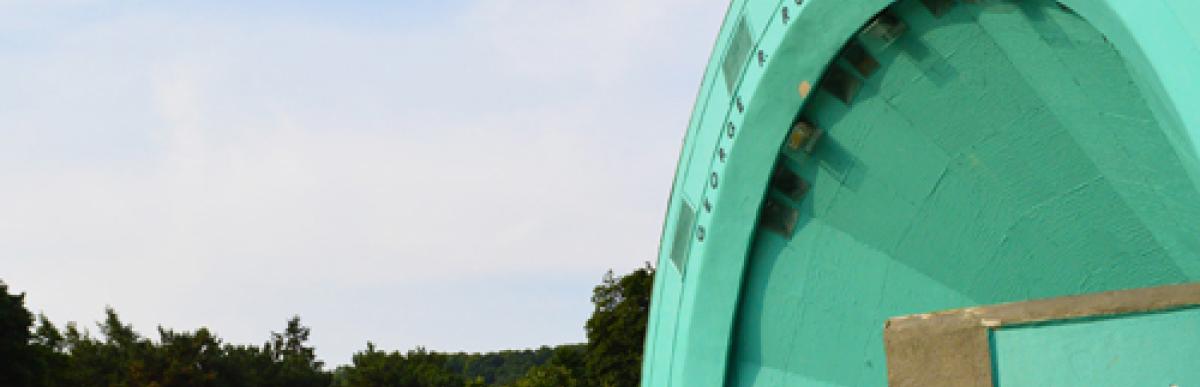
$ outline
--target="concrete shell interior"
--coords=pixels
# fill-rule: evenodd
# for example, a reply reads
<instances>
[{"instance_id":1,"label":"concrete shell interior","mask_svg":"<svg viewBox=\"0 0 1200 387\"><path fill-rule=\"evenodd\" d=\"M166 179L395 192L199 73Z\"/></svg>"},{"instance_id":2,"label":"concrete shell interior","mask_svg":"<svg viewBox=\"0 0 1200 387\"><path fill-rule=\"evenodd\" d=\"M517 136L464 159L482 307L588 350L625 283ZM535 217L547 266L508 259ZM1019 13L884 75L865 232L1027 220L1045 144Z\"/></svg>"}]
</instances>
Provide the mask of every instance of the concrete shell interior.
<instances>
[{"instance_id":1,"label":"concrete shell interior","mask_svg":"<svg viewBox=\"0 0 1200 387\"><path fill-rule=\"evenodd\" d=\"M681 163L664 238L647 347L644 385L815 386L886 386L882 326L889 317L979 305L1196 281L1200 276L1200 203L1192 138L1173 119L1145 77L1152 69L1133 64L1090 20L1069 5L1047 0L999 1L906 0L865 6L849 37L831 38L834 55L803 57L805 40L796 33L781 34L778 45L797 38L794 48L768 52L728 46L713 61L706 92L724 99L717 114L703 108L712 98L703 92ZM738 29L799 22L805 6L791 0L763 2L770 23L749 17L754 3L731 9L724 37L738 41ZM745 57L743 84L787 81L787 86L745 94L717 79L729 75L728 55ZM809 151L788 143L793 122L809 122L821 132ZM789 60L819 76L806 79L804 70L786 70ZM735 165L738 152L755 153L754 160ZM710 133L698 128L706 120L718 122Z\"/></svg>"}]
</instances>

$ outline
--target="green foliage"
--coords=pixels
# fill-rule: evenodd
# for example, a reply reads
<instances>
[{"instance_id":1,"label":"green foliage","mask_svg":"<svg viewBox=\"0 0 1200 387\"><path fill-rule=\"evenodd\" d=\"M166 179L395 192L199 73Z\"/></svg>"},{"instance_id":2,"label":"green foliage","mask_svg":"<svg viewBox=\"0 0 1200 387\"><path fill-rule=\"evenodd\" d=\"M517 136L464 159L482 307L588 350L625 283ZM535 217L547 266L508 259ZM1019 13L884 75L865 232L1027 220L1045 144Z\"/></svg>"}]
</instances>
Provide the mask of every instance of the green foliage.
<instances>
[{"instance_id":1,"label":"green foliage","mask_svg":"<svg viewBox=\"0 0 1200 387\"><path fill-rule=\"evenodd\" d=\"M420 348L404 353L378 351L373 343L368 342L367 350L354 354L352 362L354 366L338 369L338 386L371 387L460 387L468 385L464 376L454 373L446 368L447 356Z\"/></svg>"},{"instance_id":2,"label":"green foliage","mask_svg":"<svg viewBox=\"0 0 1200 387\"><path fill-rule=\"evenodd\" d=\"M7 294L7 288L0 285L0 338L4 339L0 358L7 360L0 363L0 386L141 387L211 387L261 386L274 387L309 386L330 386L331 377L315 359L313 348L306 346L309 330L295 317L289 321L285 333L272 335L273 341L261 347L225 345L205 327L192 332L179 332L159 327L157 341L142 337L129 324L123 323L114 309L106 308L104 321L96 325L101 336L97 339L70 322L62 332L44 316L38 315L36 329L32 317L22 304L23 296Z\"/></svg>"},{"instance_id":3,"label":"green foliage","mask_svg":"<svg viewBox=\"0 0 1200 387\"><path fill-rule=\"evenodd\" d=\"M0 281L0 385L19 387L34 385L36 368L40 367L34 350L29 344L31 337L29 330L33 323L33 317L24 306L24 294L10 295L6 284Z\"/></svg>"},{"instance_id":4,"label":"green foliage","mask_svg":"<svg viewBox=\"0 0 1200 387\"><path fill-rule=\"evenodd\" d=\"M579 387L580 383L571 370L564 366L553 364L548 364L532 368L528 373L513 385L515 387Z\"/></svg>"},{"instance_id":5,"label":"green foliage","mask_svg":"<svg viewBox=\"0 0 1200 387\"><path fill-rule=\"evenodd\" d=\"M586 380L584 359L587 349L586 344L566 345L555 348L551 357L547 363L532 368L521 378L511 385L515 387L561 386L584 387L591 385Z\"/></svg>"},{"instance_id":6,"label":"green foliage","mask_svg":"<svg viewBox=\"0 0 1200 387\"><path fill-rule=\"evenodd\" d=\"M626 387L637 386L640 381L642 356L655 269L648 264L624 276L618 277L611 271L606 274L601 284L594 288L592 299L595 311L585 324L588 340L588 344L577 346L564 346L556 348L550 360L544 365L531 368L529 372L514 383L513 387L564 386L587 387Z\"/></svg>"},{"instance_id":7,"label":"green foliage","mask_svg":"<svg viewBox=\"0 0 1200 387\"><path fill-rule=\"evenodd\" d=\"M38 314L37 324L29 344L36 355L36 359L31 367L36 375L34 386L67 386L60 382L62 374L66 372L69 359L68 355L64 353L67 344L66 337L42 314Z\"/></svg>"},{"instance_id":8,"label":"green foliage","mask_svg":"<svg viewBox=\"0 0 1200 387\"><path fill-rule=\"evenodd\" d=\"M371 344L353 356L352 364L328 373L308 342L312 331L293 315L282 332L273 332L262 346L226 344L206 327L190 332L158 327L156 340L142 336L110 307L105 309L105 319L96 325L98 337L70 322L60 330L43 315L33 316L24 305L24 294L8 294L8 287L0 281L0 386L25 387L414 387L584 387L637 386L652 279L655 271L648 265L625 276L616 278L610 270L593 292L594 313L586 324L588 343L486 353L439 353L420 348L402 353L381 351Z\"/></svg>"},{"instance_id":9,"label":"green foliage","mask_svg":"<svg viewBox=\"0 0 1200 387\"><path fill-rule=\"evenodd\" d=\"M592 300L595 308L593 314L586 324L588 347L585 357L585 369L591 384L600 387L612 387L636 386L640 380L643 349L655 269L646 263L646 266L617 279L610 270L601 284L594 289Z\"/></svg>"},{"instance_id":10,"label":"green foliage","mask_svg":"<svg viewBox=\"0 0 1200 387\"><path fill-rule=\"evenodd\" d=\"M287 323L287 327L283 333L272 333L272 339L266 352L271 358L275 364L273 378L280 386L297 387L324 387L329 386L331 379L330 375L322 371L323 363L317 360L314 348L305 345L309 338L311 329L301 325L299 316L293 316Z\"/></svg>"},{"instance_id":11,"label":"green foliage","mask_svg":"<svg viewBox=\"0 0 1200 387\"><path fill-rule=\"evenodd\" d=\"M537 349L519 350L509 350L480 354L457 353L448 355L447 368L453 372L462 375L468 379L482 379L485 385L507 385L511 384L524 375L533 367L543 364L549 361L558 347L543 346Z\"/></svg>"}]
</instances>

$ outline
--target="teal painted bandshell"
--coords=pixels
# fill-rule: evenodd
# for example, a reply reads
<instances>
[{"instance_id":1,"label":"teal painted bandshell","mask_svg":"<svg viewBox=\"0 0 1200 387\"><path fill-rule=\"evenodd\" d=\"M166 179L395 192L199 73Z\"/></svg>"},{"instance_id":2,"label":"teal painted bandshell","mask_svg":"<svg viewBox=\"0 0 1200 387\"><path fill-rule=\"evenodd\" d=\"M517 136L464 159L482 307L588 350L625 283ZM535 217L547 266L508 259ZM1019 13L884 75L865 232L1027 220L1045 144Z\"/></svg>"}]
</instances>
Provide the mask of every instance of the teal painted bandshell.
<instances>
[{"instance_id":1,"label":"teal painted bandshell","mask_svg":"<svg viewBox=\"0 0 1200 387\"><path fill-rule=\"evenodd\" d=\"M1200 25L1182 22L1200 18L1200 2L1185 0L903 0L745 0L732 2L707 69L682 150L664 228L644 360L643 386L886 386L882 325L889 317L979 305L1197 281L1200 276L1200 169L1196 140L1200 125ZM811 123L815 132L797 133L801 121Z\"/></svg>"}]
</instances>

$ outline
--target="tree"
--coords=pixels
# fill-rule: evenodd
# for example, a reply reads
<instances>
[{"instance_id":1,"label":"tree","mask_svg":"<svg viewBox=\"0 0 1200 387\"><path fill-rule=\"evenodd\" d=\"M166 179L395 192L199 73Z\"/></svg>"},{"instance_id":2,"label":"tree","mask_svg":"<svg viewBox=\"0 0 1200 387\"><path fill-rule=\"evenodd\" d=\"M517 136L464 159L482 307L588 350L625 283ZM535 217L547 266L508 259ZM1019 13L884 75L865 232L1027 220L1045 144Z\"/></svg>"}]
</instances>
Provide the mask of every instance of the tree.
<instances>
[{"instance_id":1,"label":"tree","mask_svg":"<svg viewBox=\"0 0 1200 387\"><path fill-rule=\"evenodd\" d=\"M474 380L469 384L463 377L447 370L447 355L429 351L421 347L403 354L399 352L386 352L377 350L373 343L368 342L367 350L354 354L352 360L353 366L337 370L339 386L368 387L457 387L479 385L479 380Z\"/></svg>"},{"instance_id":2,"label":"tree","mask_svg":"<svg viewBox=\"0 0 1200 387\"><path fill-rule=\"evenodd\" d=\"M0 385L17 387L32 386L35 380L35 369L38 368L36 353L30 344L31 338L30 329L33 324L33 315L24 307L24 294L8 294L8 286L0 281L0 360Z\"/></svg>"},{"instance_id":3,"label":"tree","mask_svg":"<svg viewBox=\"0 0 1200 387\"><path fill-rule=\"evenodd\" d=\"M37 319L37 325L31 338L31 344L38 360L38 365L42 367L40 375L35 376L36 380L35 385L48 387L65 386L71 385L65 381L64 377L67 372L70 358L65 351L67 343L65 337L49 320L45 315L39 313Z\"/></svg>"},{"instance_id":4,"label":"tree","mask_svg":"<svg viewBox=\"0 0 1200 387\"><path fill-rule=\"evenodd\" d=\"M311 332L310 328L301 324L299 316L293 316L287 323L285 331L281 333L272 332L271 342L267 346L266 351L277 366L271 378L275 381L270 386L303 387L325 387L330 385L332 378L330 374L323 371L323 362L316 360L315 349L307 344Z\"/></svg>"},{"instance_id":5,"label":"tree","mask_svg":"<svg viewBox=\"0 0 1200 387\"><path fill-rule=\"evenodd\" d=\"M584 358L586 351L586 345L564 345L555 348L548 362L531 368L525 375L514 383L512 387L588 387L586 376L584 372Z\"/></svg>"},{"instance_id":6,"label":"tree","mask_svg":"<svg viewBox=\"0 0 1200 387\"><path fill-rule=\"evenodd\" d=\"M532 368L528 373L514 384L514 387L579 387L580 383L573 374L571 370L564 366L553 364L547 364Z\"/></svg>"},{"instance_id":7,"label":"tree","mask_svg":"<svg viewBox=\"0 0 1200 387\"><path fill-rule=\"evenodd\" d=\"M142 383L162 387L193 387L218 386L216 366L223 354L219 339L212 335L207 328L201 328L193 333L185 332L177 332L159 327L160 345L153 350L145 361L150 362L153 368L147 370L149 378Z\"/></svg>"},{"instance_id":8,"label":"tree","mask_svg":"<svg viewBox=\"0 0 1200 387\"><path fill-rule=\"evenodd\" d=\"M588 344L584 362L588 381L593 385L601 387L614 387L637 386L640 380L642 356L655 270L647 262L646 266L619 278L615 277L611 270L606 274L602 283L594 289L592 300L595 310L586 325Z\"/></svg>"},{"instance_id":9,"label":"tree","mask_svg":"<svg viewBox=\"0 0 1200 387\"><path fill-rule=\"evenodd\" d=\"M123 322L113 308L106 308L106 319L97 325L102 339L94 338L73 323L67 323L64 334L42 317L32 341L41 350L54 378L45 378L40 385L48 386L119 387L239 387L325 387L330 385L331 375L321 369L322 363L316 360L313 348L306 345L311 330L301 324L298 317L292 317L284 333L272 333L271 339L261 347L226 345L208 329L202 327L193 332L179 331L158 327L158 341L142 337L130 325Z\"/></svg>"},{"instance_id":10,"label":"tree","mask_svg":"<svg viewBox=\"0 0 1200 387\"><path fill-rule=\"evenodd\" d=\"M282 332L273 332L261 346L224 344L214 333L204 327L188 332L158 327L157 338L143 337L112 308L107 306L104 319L96 325L96 337L73 322L66 323L61 330L40 313L36 318L24 307L24 294L9 295L7 286L0 282L0 386L5 387L219 387L478 387L491 386L522 387L604 387L637 385L654 268L647 266L619 278L610 270L593 293L594 312L585 325L589 343L487 353L440 353L420 347L406 352L382 351L369 342L365 351L354 354L352 366L339 367L334 373L324 371L309 340L312 331L293 315Z\"/></svg>"}]
</instances>

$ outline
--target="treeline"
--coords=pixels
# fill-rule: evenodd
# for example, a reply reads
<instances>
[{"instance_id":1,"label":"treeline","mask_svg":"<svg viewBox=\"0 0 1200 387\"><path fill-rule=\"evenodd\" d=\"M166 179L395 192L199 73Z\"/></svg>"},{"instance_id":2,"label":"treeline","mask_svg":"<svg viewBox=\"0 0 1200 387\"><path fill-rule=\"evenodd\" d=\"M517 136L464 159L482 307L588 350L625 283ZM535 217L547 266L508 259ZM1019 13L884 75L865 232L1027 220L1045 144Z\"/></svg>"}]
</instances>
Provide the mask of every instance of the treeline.
<instances>
[{"instance_id":1,"label":"treeline","mask_svg":"<svg viewBox=\"0 0 1200 387\"><path fill-rule=\"evenodd\" d=\"M457 353L448 355L446 368L452 372L463 375L469 380L482 379L485 385L498 385L503 386L512 384L526 374L531 368L550 362L557 364L573 364L577 363L576 359L582 359L587 344L568 344L555 347L543 346L537 349L517 350L508 350L490 353L479 354Z\"/></svg>"},{"instance_id":2,"label":"treeline","mask_svg":"<svg viewBox=\"0 0 1200 387\"><path fill-rule=\"evenodd\" d=\"M309 343L310 328L304 326L298 316L291 317L281 332L274 332L260 345L228 344L206 328L179 332L159 327L154 338L141 335L108 307L105 319L97 324L97 335L70 322L60 328L43 315L33 316L24 304L24 294L10 294L7 285L0 281L0 386L9 387L411 387L621 387L638 385L654 269L648 265L620 277L609 271L592 293L593 313L585 324L588 343L480 354L434 352L419 347L408 351L382 351L369 342L366 349L353 355L351 364L330 370L316 358L315 349Z\"/></svg>"}]
</instances>

